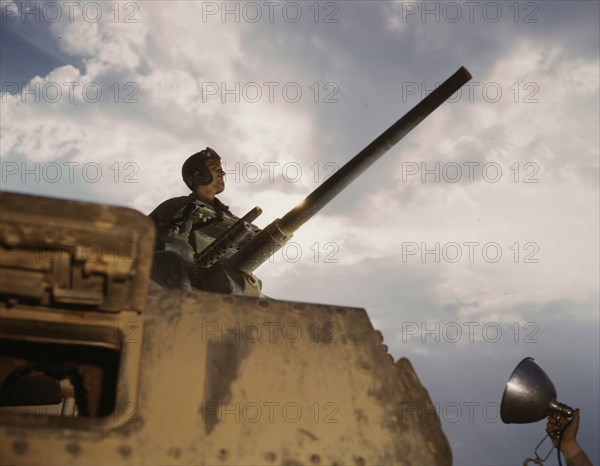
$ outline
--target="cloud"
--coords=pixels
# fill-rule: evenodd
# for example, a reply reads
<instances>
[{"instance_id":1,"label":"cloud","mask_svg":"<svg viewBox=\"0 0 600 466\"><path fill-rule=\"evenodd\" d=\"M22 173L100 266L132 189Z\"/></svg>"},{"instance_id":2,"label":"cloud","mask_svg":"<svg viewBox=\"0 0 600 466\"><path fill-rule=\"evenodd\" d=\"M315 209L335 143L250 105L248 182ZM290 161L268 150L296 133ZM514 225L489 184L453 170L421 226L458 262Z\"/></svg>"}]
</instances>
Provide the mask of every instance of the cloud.
<instances>
[{"instance_id":1,"label":"cloud","mask_svg":"<svg viewBox=\"0 0 600 466\"><path fill-rule=\"evenodd\" d=\"M285 103L275 118L272 103L223 103L224 90L257 81L243 70L262 70L256 60L246 68L239 28L223 27L222 23L197 25L186 20L189 15L199 15L201 5L187 2L172 5L169 16L165 17L159 5L145 4L137 6L134 24L114 21L108 8L101 11L107 20L93 22L81 20L83 13L78 6L72 15L80 20L70 22L65 18L51 26L52 32L63 39L56 44L66 53L84 59L85 71L81 72L72 66L63 66L42 77L36 77L24 87L34 92L3 96L3 137L2 158L46 163L59 160L69 163L97 163L107 176L90 186L88 197L111 186L108 202L128 202L133 207L147 211L166 197L181 194L183 186L179 181L180 163L201 146L211 145L225 157L246 163L266 154L270 162L294 160L297 155L311 153L311 123L299 108ZM115 171L125 172L125 167L132 167L134 183L124 184ZM219 94L210 101L206 93L208 83L219 86Z\"/></svg>"}]
</instances>

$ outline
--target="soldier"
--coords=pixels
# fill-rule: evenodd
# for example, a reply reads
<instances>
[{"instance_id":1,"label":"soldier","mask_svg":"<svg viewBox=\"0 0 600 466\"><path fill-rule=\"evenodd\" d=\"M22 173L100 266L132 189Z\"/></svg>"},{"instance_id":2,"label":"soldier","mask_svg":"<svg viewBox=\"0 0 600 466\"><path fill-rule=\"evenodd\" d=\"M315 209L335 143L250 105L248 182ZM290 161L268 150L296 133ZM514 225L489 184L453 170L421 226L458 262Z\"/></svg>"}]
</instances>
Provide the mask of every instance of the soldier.
<instances>
[{"instance_id":1,"label":"soldier","mask_svg":"<svg viewBox=\"0 0 600 466\"><path fill-rule=\"evenodd\" d=\"M207 148L189 157L182 166L182 179L192 192L187 196L176 197L163 202L148 215L156 225L157 239L151 278L155 285L170 288L177 288L189 290L193 287L210 291L247 293L246 286L257 288L252 294L260 294L260 281L253 276L244 276L245 283L236 286L222 274L215 274L209 279L201 274L193 273L194 257L239 220L216 196L225 190L224 173L220 157L211 147ZM238 250L243 242L228 251L224 257L229 257ZM252 226L254 235L258 232L258 228Z\"/></svg>"}]
</instances>

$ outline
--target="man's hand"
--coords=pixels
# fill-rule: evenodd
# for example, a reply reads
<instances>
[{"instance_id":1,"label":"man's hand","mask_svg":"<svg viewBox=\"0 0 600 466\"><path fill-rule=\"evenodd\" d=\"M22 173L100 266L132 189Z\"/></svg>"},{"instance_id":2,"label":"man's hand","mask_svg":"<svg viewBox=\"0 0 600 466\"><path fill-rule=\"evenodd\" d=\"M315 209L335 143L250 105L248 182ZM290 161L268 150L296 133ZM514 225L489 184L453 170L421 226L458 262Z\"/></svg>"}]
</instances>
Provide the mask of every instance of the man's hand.
<instances>
[{"instance_id":1,"label":"man's hand","mask_svg":"<svg viewBox=\"0 0 600 466\"><path fill-rule=\"evenodd\" d=\"M549 416L547 422L546 431L552 439L553 444L557 449L559 446L560 433L564 427L564 429L560 443L560 449L567 459L581 451L581 449L576 440L579 423L579 409L575 409L573 418L570 423L566 428L565 427L570 421L564 416L559 417Z\"/></svg>"}]
</instances>

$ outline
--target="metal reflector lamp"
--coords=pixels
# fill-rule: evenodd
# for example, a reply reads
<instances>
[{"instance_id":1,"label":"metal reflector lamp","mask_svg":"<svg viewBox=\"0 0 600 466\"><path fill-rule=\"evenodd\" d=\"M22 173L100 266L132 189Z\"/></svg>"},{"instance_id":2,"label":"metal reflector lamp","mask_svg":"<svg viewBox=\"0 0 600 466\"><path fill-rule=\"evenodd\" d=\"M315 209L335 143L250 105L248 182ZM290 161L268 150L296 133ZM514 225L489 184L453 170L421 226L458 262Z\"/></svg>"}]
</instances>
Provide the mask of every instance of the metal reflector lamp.
<instances>
[{"instance_id":1,"label":"metal reflector lamp","mask_svg":"<svg viewBox=\"0 0 600 466\"><path fill-rule=\"evenodd\" d=\"M505 388L500 409L501 418L504 423L530 423L539 421L551 415L573 417L574 409L557 401L556 389L548 376L536 362L530 356L522 360L513 371Z\"/></svg>"}]
</instances>

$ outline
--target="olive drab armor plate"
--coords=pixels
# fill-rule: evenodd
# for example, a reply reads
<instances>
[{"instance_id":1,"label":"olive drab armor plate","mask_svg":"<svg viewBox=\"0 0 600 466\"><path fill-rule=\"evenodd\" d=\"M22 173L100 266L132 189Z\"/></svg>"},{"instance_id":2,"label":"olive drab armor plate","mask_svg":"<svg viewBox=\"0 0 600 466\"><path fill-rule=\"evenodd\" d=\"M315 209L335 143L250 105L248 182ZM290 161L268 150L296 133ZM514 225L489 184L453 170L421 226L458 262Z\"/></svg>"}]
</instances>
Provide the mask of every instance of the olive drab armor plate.
<instances>
[{"instance_id":1,"label":"olive drab armor plate","mask_svg":"<svg viewBox=\"0 0 600 466\"><path fill-rule=\"evenodd\" d=\"M15 275L3 283L0 313L0 464L155 465L335 465L451 465L452 453L431 400L407 359L394 362L362 309L290 302L203 292L146 288L153 241L152 227L140 213L122 208L3 194L1 244L10 255L18 248L30 250L47 245L68 244L69 261L58 266L45 258L35 262L25 255L3 260L2 265ZM108 253L96 262L83 262L76 249L92 242L109 246L117 237L140 244L136 265L113 265ZM20 283L30 275L36 277L29 286ZM14 208L24 201L29 207Z\"/></svg>"}]
</instances>

